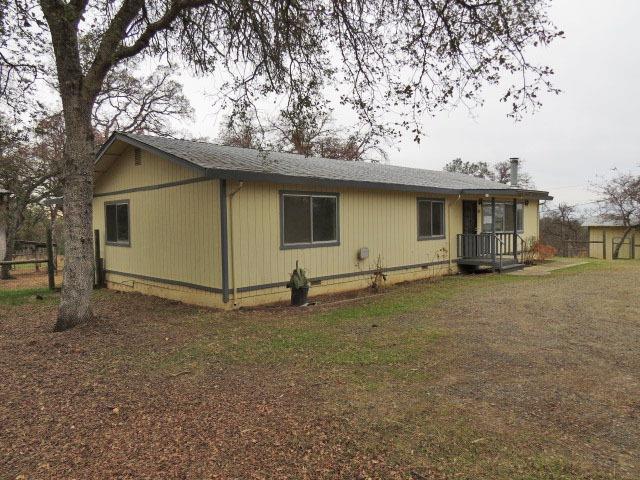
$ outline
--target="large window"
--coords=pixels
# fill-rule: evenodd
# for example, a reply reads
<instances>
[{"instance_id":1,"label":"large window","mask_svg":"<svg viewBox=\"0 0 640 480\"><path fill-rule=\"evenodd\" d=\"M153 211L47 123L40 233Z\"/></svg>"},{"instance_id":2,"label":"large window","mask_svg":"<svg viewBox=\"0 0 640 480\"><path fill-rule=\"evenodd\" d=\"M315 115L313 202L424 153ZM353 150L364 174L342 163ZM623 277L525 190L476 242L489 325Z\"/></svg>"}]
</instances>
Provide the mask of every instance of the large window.
<instances>
[{"instance_id":1,"label":"large window","mask_svg":"<svg viewBox=\"0 0 640 480\"><path fill-rule=\"evenodd\" d=\"M281 192L281 231L283 248L299 248L313 246L337 245L339 241L338 194Z\"/></svg>"},{"instance_id":2,"label":"large window","mask_svg":"<svg viewBox=\"0 0 640 480\"><path fill-rule=\"evenodd\" d=\"M444 200L422 199L418 199L417 205L418 211L418 239L424 239L443 238L445 234L445 225L444 204Z\"/></svg>"},{"instance_id":3,"label":"large window","mask_svg":"<svg viewBox=\"0 0 640 480\"><path fill-rule=\"evenodd\" d=\"M514 226L513 203L495 203L495 232L513 232ZM485 203L483 206L483 232L491 232L492 230L491 214L492 208L490 203ZM522 203L518 203L516 209L516 216L515 220L518 232L522 233L524 230L524 206Z\"/></svg>"},{"instance_id":4,"label":"large window","mask_svg":"<svg viewBox=\"0 0 640 480\"><path fill-rule=\"evenodd\" d=\"M129 210L129 200L123 201L109 202L105 204L106 232L106 243L111 245L130 246L130 233Z\"/></svg>"}]
</instances>

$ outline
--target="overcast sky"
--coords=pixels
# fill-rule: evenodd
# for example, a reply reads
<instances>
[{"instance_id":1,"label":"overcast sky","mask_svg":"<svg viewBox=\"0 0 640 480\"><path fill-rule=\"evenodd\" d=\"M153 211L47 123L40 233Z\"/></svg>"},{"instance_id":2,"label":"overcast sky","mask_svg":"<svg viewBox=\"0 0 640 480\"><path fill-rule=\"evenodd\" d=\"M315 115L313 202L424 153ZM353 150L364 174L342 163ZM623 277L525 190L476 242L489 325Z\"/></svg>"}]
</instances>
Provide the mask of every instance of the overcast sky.
<instances>
[{"instance_id":1,"label":"overcast sky","mask_svg":"<svg viewBox=\"0 0 640 480\"><path fill-rule=\"evenodd\" d=\"M542 109L518 122L506 117L507 107L497 101L498 91L487 91L485 105L471 113L463 108L425 119L424 125L427 135L418 146L408 137L389 150L391 164L440 170L450 159L460 157L468 161L484 161L492 163L514 156L521 157L537 188L550 191L557 200L580 205L596 198L590 185L600 177L610 175L613 167L623 171L640 172L640 124L638 117L640 110L640 43L636 26L640 15L640 0L554 0L551 12L552 20L565 32L566 38L556 41L550 49L536 51L535 58L555 69L555 85L563 90L561 95L544 95ZM180 126L195 136L217 137L221 116L211 101L211 80L183 78L185 91L196 109L195 122Z\"/></svg>"}]
</instances>

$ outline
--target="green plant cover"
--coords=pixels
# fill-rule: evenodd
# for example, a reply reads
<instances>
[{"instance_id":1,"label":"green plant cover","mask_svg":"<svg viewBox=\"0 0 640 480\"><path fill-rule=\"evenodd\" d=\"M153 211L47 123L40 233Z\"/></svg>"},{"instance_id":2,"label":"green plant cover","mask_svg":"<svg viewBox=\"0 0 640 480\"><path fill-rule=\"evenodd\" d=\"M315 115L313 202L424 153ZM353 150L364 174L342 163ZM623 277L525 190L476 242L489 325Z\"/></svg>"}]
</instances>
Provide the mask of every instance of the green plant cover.
<instances>
[{"instance_id":1,"label":"green plant cover","mask_svg":"<svg viewBox=\"0 0 640 480\"><path fill-rule=\"evenodd\" d=\"M303 288L309 288L309 280L307 279L305 271L299 267L296 263L296 267L292 273L289 281L287 284L287 288L292 288L296 289Z\"/></svg>"}]
</instances>

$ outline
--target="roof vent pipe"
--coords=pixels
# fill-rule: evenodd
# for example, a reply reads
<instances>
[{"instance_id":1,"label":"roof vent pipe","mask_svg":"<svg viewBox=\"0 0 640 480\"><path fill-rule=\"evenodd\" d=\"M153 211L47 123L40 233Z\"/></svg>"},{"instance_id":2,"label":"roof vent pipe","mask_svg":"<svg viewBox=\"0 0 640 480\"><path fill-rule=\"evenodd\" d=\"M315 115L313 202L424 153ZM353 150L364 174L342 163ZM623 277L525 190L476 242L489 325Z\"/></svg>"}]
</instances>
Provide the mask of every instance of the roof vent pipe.
<instances>
[{"instance_id":1,"label":"roof vent pipe","mask_svg":"<svg viewBox=\"0 0 640 480\"><path fill-rule=\"evenodd\" d=\"M512 187L517 187L518 185L518 172L519 158L517 157L511 157L510 160L510 183Z\"/></svg>"}]
</instances>

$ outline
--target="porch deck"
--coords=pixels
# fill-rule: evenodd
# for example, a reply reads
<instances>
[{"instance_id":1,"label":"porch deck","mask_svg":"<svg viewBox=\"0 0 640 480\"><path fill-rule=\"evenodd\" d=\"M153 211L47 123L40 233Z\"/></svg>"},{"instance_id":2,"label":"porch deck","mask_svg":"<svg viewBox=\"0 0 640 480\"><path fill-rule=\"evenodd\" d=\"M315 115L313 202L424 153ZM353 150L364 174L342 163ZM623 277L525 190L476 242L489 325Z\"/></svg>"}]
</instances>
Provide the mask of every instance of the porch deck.
<instances>
[{"instance_id":1,"label":"porch deck","mask_svg":"<svg viewBox=\"0 0 640 480\"><path fill-rule=\"evenodd\" d=\"M516 270L524 268L524 262L525 242L520 235L512 233L482 233L478 234L457 234L457 263L469 270L476 270L482 268L488 268L499 272Z\"/></svg>"}]
</instances>

